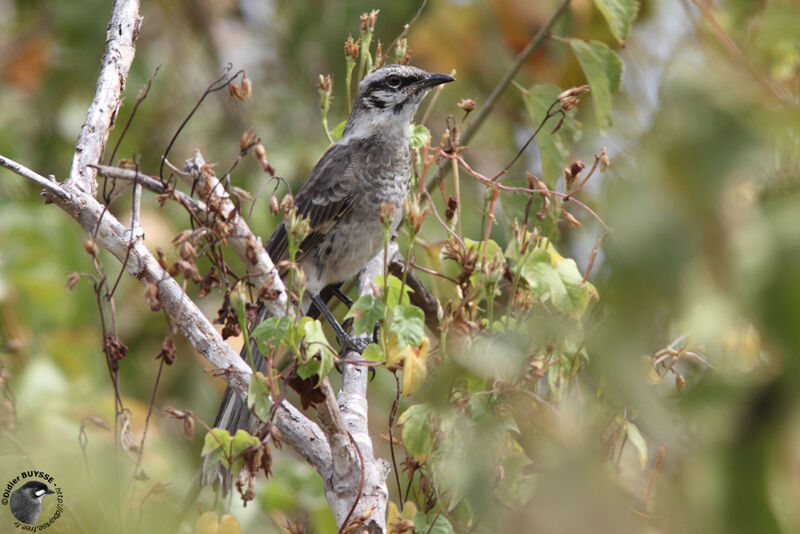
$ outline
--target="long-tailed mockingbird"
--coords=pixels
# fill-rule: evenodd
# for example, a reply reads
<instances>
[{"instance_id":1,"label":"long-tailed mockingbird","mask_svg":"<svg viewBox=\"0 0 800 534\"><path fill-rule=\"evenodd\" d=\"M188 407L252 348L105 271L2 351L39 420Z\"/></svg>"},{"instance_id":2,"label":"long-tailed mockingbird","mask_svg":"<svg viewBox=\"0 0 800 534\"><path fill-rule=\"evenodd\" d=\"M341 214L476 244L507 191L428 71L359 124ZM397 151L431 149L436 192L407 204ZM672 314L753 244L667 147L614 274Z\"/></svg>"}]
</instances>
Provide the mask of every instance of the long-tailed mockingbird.
<instances>
[{"instance_id":1,"label":"long-tailed mockingbird","mask_svg":"<svg viewBox=\"0 0 800 534\"><path fill-rule=\"evenodd\" d=\"M294 198L299 215L308 217L311 231L302 242L296 259L306 278L306 292L335 329L340 342L350 348L358 349L333 318L320 295L324 289L354 277L383 247L382 203L391 203L396 210L390 229L394 233L401 218L403 202L408 192L412 166L410 143L410 123L422 100L432 87L455 80L452 76L425 71L408 65L387 65L374 70L363 79L341 139L329 147ZM234 433L239 427L251 431L256 421L242 401L228 387L214 425ZM266 248L271 258L276 264L288 258L287 230L283 221L269 239ZM217 484L221 479L221 470L204 465L203 482ZM263 371L264 358L254 354L256 367Z\"/></svg>"}]
</instances>

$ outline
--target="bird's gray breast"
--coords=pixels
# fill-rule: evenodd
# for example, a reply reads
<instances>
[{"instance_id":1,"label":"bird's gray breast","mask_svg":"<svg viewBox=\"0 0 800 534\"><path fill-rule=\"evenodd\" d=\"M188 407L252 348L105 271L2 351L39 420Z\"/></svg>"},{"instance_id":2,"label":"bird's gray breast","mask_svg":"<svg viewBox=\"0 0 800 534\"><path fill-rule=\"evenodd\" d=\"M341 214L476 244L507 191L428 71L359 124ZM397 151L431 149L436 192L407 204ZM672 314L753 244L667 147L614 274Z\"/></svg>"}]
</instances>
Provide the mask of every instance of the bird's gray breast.
<instances>
[{"instance_id":1,"label":"bird's gray breast","mask_svg":"<svg viewBox=\"0 0 800 534\"><path fill-rule=\"evenodd\" d=\"M381 222L382 204L391 203L394 207L394 217L390 229L392 233L396 230L402 216L403 203L408 192L411 172L411 151L407 140L372 138L352 140L351 167L353 181L360 193L356 204L347 216L338 221L335 228L326 235L308 260L303 262L308 278L307 289L313 293L318 291L328 284L344 281L354 276L373 257L383 248L383 226Z\"/></svg>"}]
</instances>

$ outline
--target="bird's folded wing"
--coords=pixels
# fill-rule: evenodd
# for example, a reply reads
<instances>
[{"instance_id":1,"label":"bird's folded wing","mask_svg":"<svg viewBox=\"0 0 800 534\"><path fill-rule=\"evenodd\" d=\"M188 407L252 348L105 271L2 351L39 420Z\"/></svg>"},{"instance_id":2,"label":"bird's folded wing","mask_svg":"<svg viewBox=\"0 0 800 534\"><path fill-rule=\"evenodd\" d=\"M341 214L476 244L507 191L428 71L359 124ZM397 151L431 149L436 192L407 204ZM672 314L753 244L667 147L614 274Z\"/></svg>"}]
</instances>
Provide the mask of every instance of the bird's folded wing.
<instances>
[{"instance_id":1,"label":"bird's folded wing","mask_svg":"<svg viewBox=\"0 0 800 534\"><path fill-rule=\"evenodd\" d=\"M351 162L352 149L348 144L338 143L331 146L320 159L295 197L294 202L299 215L309 218L311 231L301 244L296 260L300 261L305 254L314 249L324 236L331 231L339 220L347 215L363 194L363 190L357 186L357 179L352 171ZM288 239L285 223L281 222L268 241L266 248L273 262L277 263L288 258Z\"/></svg>"}]
</instances>

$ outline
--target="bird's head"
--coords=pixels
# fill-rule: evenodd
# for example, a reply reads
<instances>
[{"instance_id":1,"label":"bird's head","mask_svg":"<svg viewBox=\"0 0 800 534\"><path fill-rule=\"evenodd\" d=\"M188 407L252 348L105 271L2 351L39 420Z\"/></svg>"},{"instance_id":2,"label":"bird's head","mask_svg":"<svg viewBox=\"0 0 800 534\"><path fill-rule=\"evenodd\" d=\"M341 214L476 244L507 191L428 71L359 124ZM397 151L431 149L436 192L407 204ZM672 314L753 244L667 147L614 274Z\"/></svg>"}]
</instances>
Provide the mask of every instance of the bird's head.
<instances>
[{"instance_id":1,"label":"bird's head","mask_svg":"<svg viewBox=\"0 0 800 534\"><path fill-rule=\"evenodd\" d=\"M28 497L33 500L37 500L41 502L45 495L56 493L53 490L49 489L47 485L38 481L30 481L20 487L18 491L23 492Z\"/></svg>"},{"instance_id":2,"label":"bird's head","mask_svg":"<svg viewBox=\"0 0 800 534\"><path fill-rule=\"evenodd\" d=\"M394 130L407 133L408 127L422 100L432 87L455 80L451 75L436 73L429 73L413 66L392 64L375 69L362 80L359 86L359 92L350 115L343 135L358 138L367 137L381 130Z\"/></svg>"}]
</instances>

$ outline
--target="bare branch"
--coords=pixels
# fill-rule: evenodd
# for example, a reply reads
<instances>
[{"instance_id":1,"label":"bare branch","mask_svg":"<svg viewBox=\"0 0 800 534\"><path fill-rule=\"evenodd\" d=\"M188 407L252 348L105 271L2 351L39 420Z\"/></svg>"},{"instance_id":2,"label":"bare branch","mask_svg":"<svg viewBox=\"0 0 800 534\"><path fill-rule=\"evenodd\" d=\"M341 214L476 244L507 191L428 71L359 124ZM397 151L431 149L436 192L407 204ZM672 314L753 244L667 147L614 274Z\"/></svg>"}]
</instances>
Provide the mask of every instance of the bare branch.
<instances>
[{"instance_id":1,"label":"bare branch","mask_svg":"<svg viewBox=\"0 0 800 534\"><path fill-rule=\"evenodd\" d=\"M287 296L285 287L273 263L259 237L255 236L231 200L223 185L213 173L203 171L207 162L197 149L193 158L186 161L185 170L191 174L197 184L201 180L207 181L206 188L209 198L203 199L208 203L219 204L218 213L232 229L228 241L245 266L250 281L259 289L266 289L272 298L263 300L263 305L270 316L279 317L285 315ZM210 215L206 212L202 220Z\"/></svg>"},{"instance_id":2,"label":"bare branch","mask_svg":"<svg viewBox=\"0 0 800 534\"><path fill-rule=\"evenodd\" d=\"M106 49L103 60L94 98L88 110L86 118L76 142L76 147L69 178L65 182L74 184L77 188L94 196L97 188L95 177L95 170L87 166L100 161L121 102L121 96L135 52L135 45L142 19L139 15L139 0L117 0L114 5L107 31Z\"/></svg>"},{"instance_id":3,"label":"bare branch","mask_svg":"<svg viewBox=\"0 0 800 534\"><path fill-rule=\"evenodd\" d=\"M202 312L184 292L178 282L167 273L139 239L131 244L129 231L93 197L66 183L65 188L71 194L65 199L58 198L54 201L80 223L89 234L95 235L99 245L106 249L120 261L124 263L128 273L144 283L157 284L159 301L190 342L216 369L220 370L223 377L240 395L247 392L251 370L239 356L221 337L215 328Z\"/></svg>"},{"instance_id":4,"label":"bare branch","mask_svg":"<svg viewBox=\"0 0 800 534\"><path fill-rule=\"evenodd\" d=\"M67 199L69 195L57 182L50 180L26 167L4 156L0 155L0 165L25 178L32 181L46 190L62 199Z\"/></svg>"}]
</instances>

